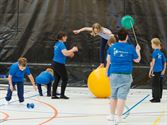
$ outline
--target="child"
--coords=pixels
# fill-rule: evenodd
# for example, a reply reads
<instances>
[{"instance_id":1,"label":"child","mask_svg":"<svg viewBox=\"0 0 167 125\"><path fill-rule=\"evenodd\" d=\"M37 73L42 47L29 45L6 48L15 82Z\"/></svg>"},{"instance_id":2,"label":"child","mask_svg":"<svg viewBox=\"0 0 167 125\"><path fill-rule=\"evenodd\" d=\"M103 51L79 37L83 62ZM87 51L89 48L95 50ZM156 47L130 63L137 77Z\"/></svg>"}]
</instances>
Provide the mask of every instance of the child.
<instances>
[{"instance_id":1,"label":"child","mask_svg":"<svg viewBox=\"0 0 167 125\"><path fill-rule=\"evenodd\" d=\"M47 86L47 96L50 97L51 95L51 89L52 83L54 80L54 73L53 69L49 68L47 68L46 71L41 72L36 78L36 82L38 89L39 95L42 96L43 96L42 90L41 86L42 84Z\"/></svg>"},{"instance_id":2,"label":"child","mask_svg":"<svg viewBox=\"0 0 167 125\"><path fill-rule=\"evenodd\" d=\"M153 47L154 51L152 54L152 62L150 64L150 68L149 75L150 79L151 77L153 78L152 85L152 97L154 98L149 101L153 103L156 102L160 102L161 100L163 87L162 84L162 78L164 77L161 77L165 74L166 68L166 59L163 53L160 51L161 47L161 43L159 39L157 38L153 38L151 41L152 49Z\"/></svg>"},{"instance_id":3,"label":"child","mask_svg":"<svg viewBox=\"0 0 167 125\"><path fill-rule=\"evenodd\" d=\"M126 30L122 29L118 31L118 37L119 41L111 46L108 51L108 55L110 56L110 60L107 60L107 65L110 65L110 72L109 70L110 78L110 83L112 88L111 107L111 115L108 116L107 119L112 121L115 124L119 124L120 120L121 122L121 117L124 110L125 104L126 99L129 92L132 81L132 67L133 61L138 63L140 60L141 59L140 54L140 47L138 44L136 47L136 51L135 48L133 46L127 43L128 38L128 34ZM117 117L115 118L114 116L116 113L117 110Z\"/></svg>"},{"instance_id":4,"label":"child","mask_svg":"<svg viewBox=\"0 0 167 125\"><path fill-rule=\"evenodd\" d=\"M10 69L9 70L9 77L8 75L9 86L7 92L7 94L5 98L8 104L12 97L12 93L15 87L16 84L17 86L17 90L19 101L20 103L24 102L24 74L27 74L33 86L33 87L35 90L36 92L36 88L33 76L31 74L29 68L27 64L27 59L23 57L22 57L17 60L19 61L11 65Z\"/></svg>"},{"instance_id":5,"label":"child","mask_svg":"<svg viewBox=\"0 0 167 125\"><path fill-rule=\"evenodd\" d=\"M109 40L108 39L107 43L109 47L107 51L108 54L109 49L117 40L115 36L111 36ZM106 65L106 71L108 71L107 74L108 78L110 75L109 73L110 69L110 64L108 62ZM109 62L110 61L110 57L107 53L107 57L106 61Z\"/></svg>"},{"instance_id":6,"label":"child","mask_svg":"<svg viewBox=\"0 0 167 125\"><path fill-rule=\"evenodd\" d=\"M91 32L92 37L93 36L97 36L97 35L101 37L102 39L100 46L100 64L98 68L103 67L104 67L105 55L105 49L107 42L110 38L110 37L114 35L112 33L109 29L102 27L99 23L95 23L91 26L93 27L85 27L78 30L76 30L72 31L76 34L77 34L83 31L87 31Z\"/></svg>"},{"instance_id":7,"label":"child","mask_svg":"<svg viewBox=\"0 0 167 125\"><path fill-rule=\"evenodd\" d=\"M74 56L74 52L77 52L78 50L78 48L76 47L71 48L73 49L67 50L67 49L64 43L67 41L67 35L63 32L59 32L57 36L57 40L54 47L54 54L52 66L54 71L55 80L53 84L52 97L52 99L58 99L59 97L58 98L56 94L57 90L58 84L60 80L60 78L62 79L61 90L60 98L65 99L69 99L69 97L65 96L65 90L67 85L68 79L68 77L65 65L66 63L66 58L68 57L72 57Z\"/></svg>"}]
</instances>

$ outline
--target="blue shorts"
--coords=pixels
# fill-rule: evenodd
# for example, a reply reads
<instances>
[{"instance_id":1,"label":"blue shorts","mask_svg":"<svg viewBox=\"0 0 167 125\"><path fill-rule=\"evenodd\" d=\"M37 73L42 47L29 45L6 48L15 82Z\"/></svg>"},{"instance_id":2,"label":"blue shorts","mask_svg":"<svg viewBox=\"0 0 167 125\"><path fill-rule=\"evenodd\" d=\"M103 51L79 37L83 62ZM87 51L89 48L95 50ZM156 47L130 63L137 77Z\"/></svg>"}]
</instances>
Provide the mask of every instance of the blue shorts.
<instances>
[{"instance_id":1,"label":"blue shorts","mask_svg":"<svg viewBox=\"0 0 167 125\"><path fill-rule=\"evenodd\" d=\"M126 100L127 96L129 92L132 81L133 81L132 76L131 74L111 74L110 77L110 82L112 90L111 97L113 99L119 99Z\"/></svg>"}]
</instances>

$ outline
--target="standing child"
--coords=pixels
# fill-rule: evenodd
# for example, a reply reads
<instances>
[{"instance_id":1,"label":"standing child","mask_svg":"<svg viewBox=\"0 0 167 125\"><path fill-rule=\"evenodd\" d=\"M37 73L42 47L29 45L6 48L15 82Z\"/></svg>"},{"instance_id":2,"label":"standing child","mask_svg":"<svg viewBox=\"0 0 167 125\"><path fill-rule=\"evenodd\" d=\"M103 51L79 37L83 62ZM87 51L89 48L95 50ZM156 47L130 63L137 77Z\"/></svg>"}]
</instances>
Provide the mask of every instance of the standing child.
<instances>
[{"instance_id":1,"label":"standing child","mask_svg":"<svg viewBox=\"0 0 167 125\"><path fill-rule=\"evenodd\" d=\"M78 30L76 30L72 31L76 34L77 34L83 31L87 31L91 32L92 37L93 36L97 36L97 35L101 37L102 39L100 46L100 63L99 68L102 67L104 67L105 55L105 49L107 42L110 38L110 37L114 35L112 33L109 29L102 27L99 23L95 23L91 26L93 27L85 27Z\"/></svg>"},{"instance_id":2,"label":"standing child","mask_svg":"<svg viewBox=\"0 0 167 125\"><path fill-rule=\"evenodd\" d=\"M109 49L117 40L115 36L111 36L107 43L109 47L107 51L108 54ZM108 71L107 74L108 78L110 75L110 64L108 63L106 65L106 71ZM108 62L110 61L110 57L107 53L107 57L106 62Z\"/></svg>"},{"instance_id":3,"label":"standing child","mask_svg":"<svg viewBox=\"0 0 167 125\"><path fill-rule=\"evenodd\" d=\"M154 49L153 53L152 54L152 61L150 67L149 75L150 79L151 77L153 78L152 85L152 97L154 98L149 101L153 103L156 102L160 102L162 97L162 93L163 87L162 83L163 75L165 74L166 68L166 59L163 53L160 51L161 47L161 43L159 39L157 38L153 38L151 41L152 48Z\"/></svg>"},{"instance_id":4,"label":"standing child","mask_svg":"<svg viewBox=\"0 0 167 125\"><path fill-rule=\"evenodd\" d=\"M8 104L9 102L10 101L12 97L12 93L14 89L15 85L17 85L17 92L19 100L20 103L24 102L24 76L25 74L28 75L29 78L33 86L33 87L35 90L36 92L36 88L33 76L31 74L29 68L27 64L27 59L23 57L22 57L17 60L19 61L11 65L10 69L9 70L9 77L8 75L9 86L7 92L7 94L5 98Z\"/></svg>"},{"instance_id":5,"label":"standing child","mask_svg":"<svg viewBox=\"0 0 167 125\"><path fill-rule=\"evenodd\" d=\"M61 86L61 91L60 98L65 99L69 99L69 97L65 96L65 90L67 85L68 79L68 77L65 64L66 64L66 58L68 57L72 57L74 56L74 52L77 52L78 50L78 48L76 47L71 48L73 49L67 50L67 49L64 43L67 41L67 37L66 33L62 32L59 32L57 36L57 40L54 47L54 53L52 66L54 71L55 80L53 84L52 97L52 99L58 99L59 97L58 98L56 94L57 90L58 84L60 80L61 77L62 81Z\"/></svg>"},{"instance_id":6,"label":"standing child","mask_svg":"<svg viewBox=\"0 0 167 125\"><path fill-rule=\"evenodd\" d=\"M111 103L111 115L108 116L107 119L112 121L115 124L119 124L120 120L121 122L121 117L124 110L126 99L129 92L132 81L132 72L133 66L132 68L133 61L138 63L140 60L141 59L140 54L140 47L138 44L136 47L136 51L135 48L133 46L127 43L128 38L128 34L126 30L122 29L118 31L118 37L119 41L111 46L108 51L108 55L110 56L110 60L107 60L107 65L110 65L110 72L109 70L110 78L110 82L112 90ZM116 118L114 117L116 113L117 110L117 114Z\"/></svg>"},{"instance_id":7,"label":"standing child","mask_svg":"<svg viewBox=\"0 0 167 125\"><path fill-rule=\"evenodd\" d=\"M49 68L47 68L46 71L41 72L36 78L35 81L36 79L37 88L38 86L38 91L40 96L43 96L42 89L41 85L46 85L47 87L47 96L50 97L51 95L51 89L52 83L54 80L54 73L53 69Z\"/></svg>"}]
</instances>

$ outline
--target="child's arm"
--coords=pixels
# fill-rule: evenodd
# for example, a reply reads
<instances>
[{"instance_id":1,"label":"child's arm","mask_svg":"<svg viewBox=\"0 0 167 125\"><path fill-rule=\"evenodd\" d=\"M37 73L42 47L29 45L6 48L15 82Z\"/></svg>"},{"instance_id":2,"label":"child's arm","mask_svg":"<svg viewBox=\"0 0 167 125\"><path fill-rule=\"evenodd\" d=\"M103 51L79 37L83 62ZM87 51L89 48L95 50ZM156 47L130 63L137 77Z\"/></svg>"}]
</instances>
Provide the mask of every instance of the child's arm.
<instances>
[{"instance_id":1,"label":"child's arm","mask_svg":"<svg viewBox=\"0 0 167 125\"><path fill-rule=\"evenodd\" d=\"M91 27L85 27L83 28L82 28L78 30L73 30L74 35L75 34L79 34L81 32L86 31L90 31L91 33L92 29Z\"/></svg>"},{"instance_id":2,"label":"child's arm","mask_svg":"<svg viewBox=\"0 0 167 125\"><path fill-rule=\"evenodd\" d=\"M153 75L153 68L155 64L155 59L153 58L150 64L150 68L149 75L150 79Z\"/></svg>"},{"instance_id":3,"label":"child's arm","mask_svg":"<svg viewBox=\"0 0 167 125\"><path fill-rule=\"evenodd\" d=\"M164 64L164 68L162 72L161 71L161 75L164 75L166 70L166 61Z\"/></svg>"},{"instance_id":4,"label":"child's arm","mask_svg":"<svg viewBox=\"0 0 167 125\"><path fill-rule=\"evenodd\" d=\"M78 51L78 48L77 47L73 47L73 48L69 50L65 49L62 50L63 55L66 56L70 57L74 55L75 54L73 53Z\"/></svg>"},{"instance_id":5,"label":"child's arm","mask_svg":"<svg viewBox=\"0 0 167 125\"><path fill-rule=\"evenodd\" d=\"M13 91L14 89L12 82L12 76L10 75L9 74L8 79L10 87L10 90Z\"/></svg>"},{"instance_id":6,"label":"child's arm","mask_svg":"<svg viewBox=\"0 0 167 125\"><path fill-rule=\"evenodd\" d=\"M37 90L36 85L35 87L35 82L33 77L31 73L30 75L28 75L29 78L32 84L35 91Z\"/></svg>"},{"instance_id":7,"label":"child's arm","mask_svg":"<svg viewBox=\"0 0 167 125\"><path fill-rule=\"evenodd\" d=\"M108 72L110 64L110 55L107 55L107 59L106 70L106 76L108 76Z\"/></svg>"},{"instance_id":8,"label":"child's arm","mask_svg":"<svg viewBox=\"0 0 167 125\"><path fill-rule=\"evenodd\" d=\"M141 49L138 43L136 46L136 52L138 56L138 58L133 60L134 62L139 63L141 59L141 56L140 51Z\"/></svg>"}]
</instances>

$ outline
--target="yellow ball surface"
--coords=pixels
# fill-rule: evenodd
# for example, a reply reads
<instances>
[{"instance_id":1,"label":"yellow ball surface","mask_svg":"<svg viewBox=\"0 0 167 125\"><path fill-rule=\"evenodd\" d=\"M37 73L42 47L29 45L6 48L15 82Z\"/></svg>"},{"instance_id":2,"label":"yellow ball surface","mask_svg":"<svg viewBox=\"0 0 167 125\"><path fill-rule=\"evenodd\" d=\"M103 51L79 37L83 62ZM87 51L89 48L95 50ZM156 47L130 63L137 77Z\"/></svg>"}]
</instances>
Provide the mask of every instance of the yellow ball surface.
<instances>
[{"instance_id":1,"label":"yellow ball surface","mask_svg":"<svg viewBox=\"0 0 167 125\"><path fill-rule=\"evenodd\" d=\"M90 74L88 78L88 86L89 90L93 93L92 94L98 98L105 98L109 97L111 93L111 89L109 79L106 75L106 69L104 68L99 68L94 70L93 70Z\"/></svg>"}]
</instances>

